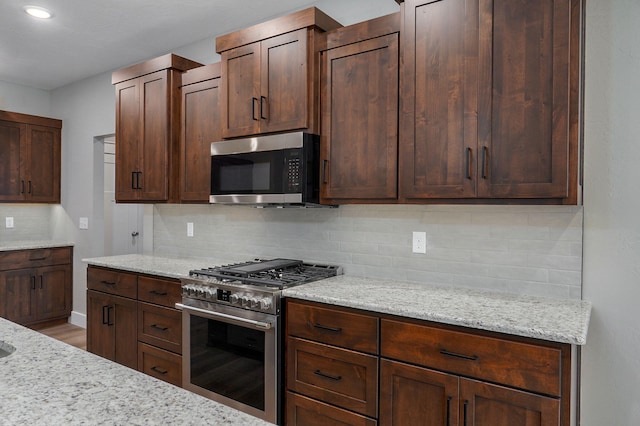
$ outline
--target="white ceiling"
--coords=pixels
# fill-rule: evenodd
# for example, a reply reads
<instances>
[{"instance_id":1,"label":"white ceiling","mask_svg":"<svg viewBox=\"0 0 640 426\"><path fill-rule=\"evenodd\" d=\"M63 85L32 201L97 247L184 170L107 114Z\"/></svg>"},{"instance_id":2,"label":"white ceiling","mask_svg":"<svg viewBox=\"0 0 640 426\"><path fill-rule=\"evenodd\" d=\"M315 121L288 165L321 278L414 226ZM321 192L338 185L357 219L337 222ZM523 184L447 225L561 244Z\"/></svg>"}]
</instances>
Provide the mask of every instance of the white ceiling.
<instances>
[{"instance_id":1,"label":"white ceiling","mask_svg":"<svg viewBox=\"0 0 640 426\"><path fill-rule=\"evenodd\" d=\"M332 4L338 1L328 0L315 1L307 0L0 0L0 81L47 90L51 90L88 77L130 65L212 36L222 34L316 4ZM398 10L393 0L337 0L345 4L367 9L379 7ZM23 12L23 5L39 5L53 11L54 18L46 21L33 19ZM216 49L212 42L211 49Z\"/></svg>"}]
</instances>

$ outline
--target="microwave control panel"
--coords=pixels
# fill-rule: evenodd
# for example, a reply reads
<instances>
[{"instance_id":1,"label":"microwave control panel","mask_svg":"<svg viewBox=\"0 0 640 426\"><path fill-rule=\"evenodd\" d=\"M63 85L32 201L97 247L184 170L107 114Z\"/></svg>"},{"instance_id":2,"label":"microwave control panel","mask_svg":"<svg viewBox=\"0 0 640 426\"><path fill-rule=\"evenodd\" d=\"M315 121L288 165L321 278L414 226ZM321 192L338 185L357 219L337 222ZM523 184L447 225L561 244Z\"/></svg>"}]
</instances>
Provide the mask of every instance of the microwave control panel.
<instances>
[{"instance_id":1,"label":"microwave control panel","mask_svg":"<svg viewBox=\"0 0 640 426\"><path fill-rule=\"evenodd\" d=\"M302 188L301 175L302 177L302 159L297 155L287 155L285 158L285 170L286 188L287 192L300 192Z\"/></svg>"}]
</instances>

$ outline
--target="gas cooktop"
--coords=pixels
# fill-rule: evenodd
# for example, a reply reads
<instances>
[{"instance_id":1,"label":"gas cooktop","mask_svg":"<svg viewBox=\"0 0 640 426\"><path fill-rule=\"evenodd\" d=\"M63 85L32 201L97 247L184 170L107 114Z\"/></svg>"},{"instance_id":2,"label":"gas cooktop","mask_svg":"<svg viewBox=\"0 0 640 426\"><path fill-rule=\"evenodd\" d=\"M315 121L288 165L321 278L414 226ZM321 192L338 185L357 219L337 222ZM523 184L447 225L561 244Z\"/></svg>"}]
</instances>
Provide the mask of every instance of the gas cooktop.
<instances>
[{"instance_id":1,"label":"gas cooktop","mask_svg":"<svg viewBox=\"0 0 640 426\"><path fill-rule=\"evenodd\" d=\"M300 260L278 258L269 260L261 259L239 263L193 270L189 272L190 277L208 280L217 280L227 284L233 282L258 286L266 286L281 289L342 274L341 266L307 263Z\"/></svg>"}]
</instances>

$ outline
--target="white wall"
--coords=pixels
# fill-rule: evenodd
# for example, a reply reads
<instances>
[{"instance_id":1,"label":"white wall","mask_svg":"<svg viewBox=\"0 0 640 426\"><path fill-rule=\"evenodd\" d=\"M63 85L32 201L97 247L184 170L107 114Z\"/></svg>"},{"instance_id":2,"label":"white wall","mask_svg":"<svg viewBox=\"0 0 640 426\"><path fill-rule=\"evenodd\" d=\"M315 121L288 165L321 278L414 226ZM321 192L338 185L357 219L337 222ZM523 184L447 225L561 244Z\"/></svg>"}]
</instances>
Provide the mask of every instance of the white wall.
<instances>
[{"instance_id":1,"label":"white wall","mask_svg":"<svg viewBox=\"0 0 640 426\"><path fill-rule=\"evenodd\" d=\"M640 194L638 188L640 177L640 45L639 41L640 3L636 0L587 0L586 32L585 147L584 220L584 255L583 284L584 298L593 302L593 310L587 344L583 351L582 376L582 424L588 426L640 424Z\"/></svg>"},{"instance_id":2,"label":"white wall","mask_svg":"<svg viewBox=\"0 0 640 426\"><path fill-rule=\"evenodd\" d=\"M0 110L4 110L34 115L38 115L56 118L59 117L52 115L51 104L51 95L49 91L31 88L26 86L16 85L0 81Z\"/></svg>"},{"instance_id":3,"label":"white wall","mask_svg":"<svg viewBox=\"0 0 640 426\"><path fill-rule=\"evenodd\" d=\"M74 275L73 310L82 314L86 313L86 264L80 260L84 258L103 255L103 246L102 229L96 226L103 214L94 212L94 197L103 197L103 193L95 194L94 182L95 152L95 137L115 133L115 92L111 84L111 73L105 73L52 91L52 109L63 122L62 153L62 186L61 201L63 207L55 217L54 239L72 240L75 244L74 251ZM89 230L80 230L78 224L80 216L89 218ZM99 158L103 159L101 144ZM100 168L99 173L104 173Z\"/></svg>"}]
</instances>

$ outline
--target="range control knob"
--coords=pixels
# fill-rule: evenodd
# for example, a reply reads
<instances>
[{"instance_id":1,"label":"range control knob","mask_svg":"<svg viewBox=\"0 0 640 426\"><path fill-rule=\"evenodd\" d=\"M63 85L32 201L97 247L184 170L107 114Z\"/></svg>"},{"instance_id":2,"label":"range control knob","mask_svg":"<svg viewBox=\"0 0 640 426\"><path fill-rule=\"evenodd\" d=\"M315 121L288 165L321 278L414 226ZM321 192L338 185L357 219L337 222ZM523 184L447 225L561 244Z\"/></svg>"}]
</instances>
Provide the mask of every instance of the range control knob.
<instances>
[{"instance_id":1,"label":"range control knob","mask_svg":"<svg viewBox=\"0 0 640 426\"><path fill-rule=\"evenodd\" d=\"M242 296L240 300L241 300L241 305L244 306L249 306L249 297L247 296Z\"/></svg>"},{"instance_id":2,"label":"range control knob","mask_svg":"<svg viewBox=\"0 0 640 426\"><path fill-rule=\"evenodd\" d=\"M264 298L259 301L259 306L261 310L269 310L271 307L271 300L267 298Z\"/></svg>"},{"instance_id":3,"label":"range control knob","mask_svg":"<svg viewBox=\"0 0 640 426\"><path fill-rule=\"evenodd\" d=\"M251 308L255 308L258 307L258 303L259 303L257 299L255 298L250 298L249 300L249 304Z\"/></svg>"},{"instance_id":4,"label":"range control knob","mask_svg":"<svg viewBox=\"0 0 640 426\"><path fill-rule=\"evenodd\" d=\"M237 294L231 294L229 297L229 302L232 304L238 304L239 302L239 298Z\"/></svg>"}]
</instances>

